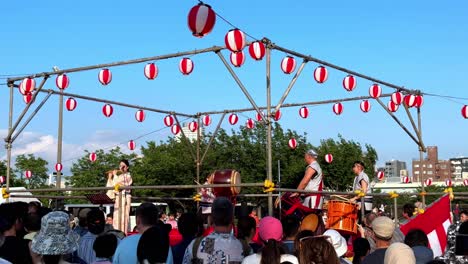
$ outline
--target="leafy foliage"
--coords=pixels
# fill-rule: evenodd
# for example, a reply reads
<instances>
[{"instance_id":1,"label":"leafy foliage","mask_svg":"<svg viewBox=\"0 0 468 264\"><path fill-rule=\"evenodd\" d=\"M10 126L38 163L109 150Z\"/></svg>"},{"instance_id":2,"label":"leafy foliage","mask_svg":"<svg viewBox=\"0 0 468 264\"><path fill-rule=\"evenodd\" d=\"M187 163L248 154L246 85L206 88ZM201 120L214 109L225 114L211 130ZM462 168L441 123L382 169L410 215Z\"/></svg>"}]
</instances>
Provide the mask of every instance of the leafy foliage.
<instances>
[{"instance_id":1,"label":"leafy foliage","mask_svg":"<svg viewBox=\"0 0 468 264\"><path fill-rule=\"evenodd\" d=\"M35 157L32 153L27 155L17 155L15 165L15 170L16 178L13 178L12 181L11 186L26 186L31 189L36 188L40 188L45 186L48 179L48 170L47 168L48 162L40 157ZM32 177L29 179L25 179L24 174L25 170L30 170L32 173Z\"/></svg>"}]
</instances>

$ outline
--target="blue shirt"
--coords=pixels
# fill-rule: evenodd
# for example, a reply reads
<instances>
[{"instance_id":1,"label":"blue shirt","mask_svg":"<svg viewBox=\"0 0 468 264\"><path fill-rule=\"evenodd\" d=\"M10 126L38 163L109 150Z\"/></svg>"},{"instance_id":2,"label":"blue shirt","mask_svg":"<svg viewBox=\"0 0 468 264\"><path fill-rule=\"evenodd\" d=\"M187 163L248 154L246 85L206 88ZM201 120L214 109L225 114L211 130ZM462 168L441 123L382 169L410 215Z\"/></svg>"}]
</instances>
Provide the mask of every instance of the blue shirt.
<instances>
[{"instance_id":1,"label":"blue shirt","mask_svg":"<svg viewBox=\"0 0 468 264\"><path fill-rule=\"evenodd\" d=\"M141 234L137 234L126 237L119 244L117 248L113 257L113 264L138 264L137 251L138 244ZM169 250L166 262L168 264L173 264L172 250L169 246Z\"/></svg>"},{"instance_id":2,"label":"blue shirt","mask_svg":"<svg viewBox=\"0 0 468 264\"><path fill-rule=\"evenodd\" d=\"M87 233L80 238L79 242L79 246L77 251L78 257L87 263L92 263L96 260L96 256L94 251L93 249L93 245L97 236L88 231Z\"/></svg>"}]
</instances>

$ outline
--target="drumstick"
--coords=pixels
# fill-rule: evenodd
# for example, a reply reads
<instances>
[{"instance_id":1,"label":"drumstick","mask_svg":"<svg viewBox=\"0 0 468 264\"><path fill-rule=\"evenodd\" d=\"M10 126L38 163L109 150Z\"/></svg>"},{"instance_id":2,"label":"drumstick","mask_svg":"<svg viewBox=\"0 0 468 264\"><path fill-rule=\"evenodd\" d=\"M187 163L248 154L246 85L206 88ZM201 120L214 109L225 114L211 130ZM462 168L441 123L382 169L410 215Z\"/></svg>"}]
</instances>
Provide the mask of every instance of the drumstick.
<instances>
[{"instance_id":1,"label":"drumstick","mask_svg":"<svg viewBox=\"0 0 468 264\"><path fill-rule=\"evenodd\" d=\"M336 198L349 202L351 200L343 197L344 196L339 195L332 195L329 197Z\"/></svg>"}]
</instances>

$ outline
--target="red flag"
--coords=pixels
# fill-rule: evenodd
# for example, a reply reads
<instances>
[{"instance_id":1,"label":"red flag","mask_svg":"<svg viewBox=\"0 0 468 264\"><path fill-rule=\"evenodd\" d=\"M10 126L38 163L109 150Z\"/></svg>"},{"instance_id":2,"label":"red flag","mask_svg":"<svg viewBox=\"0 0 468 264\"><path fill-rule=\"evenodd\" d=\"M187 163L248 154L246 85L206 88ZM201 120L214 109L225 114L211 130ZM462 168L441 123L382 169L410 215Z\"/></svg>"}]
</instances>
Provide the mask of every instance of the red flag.
<instances>
[{"instance_id":1,"label":"red flag","mask_svg":"<svg viewBox=\"0 0 468 264\"><path fill-rule=\"evenodd\" d=\"M433 250L434 256L439 256L443 254L446 248L447 242L447 230L451 223L450 212L450 204L449 195L445 195L426 208L425 212L416 216L403 225L400 226L400 230L406 235L411 229L420 229L424 231L428 237L431 249Z\"/></svg>"}]
</instances>

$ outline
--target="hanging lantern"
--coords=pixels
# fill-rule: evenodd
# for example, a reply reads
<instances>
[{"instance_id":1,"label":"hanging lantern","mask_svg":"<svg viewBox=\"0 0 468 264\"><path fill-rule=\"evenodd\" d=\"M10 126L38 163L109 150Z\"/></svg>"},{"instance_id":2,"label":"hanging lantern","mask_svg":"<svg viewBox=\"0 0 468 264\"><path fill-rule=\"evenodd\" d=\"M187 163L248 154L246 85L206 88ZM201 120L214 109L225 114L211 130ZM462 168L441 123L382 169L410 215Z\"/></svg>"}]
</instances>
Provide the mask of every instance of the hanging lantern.
<instances>
[{"instance_id":1,"label":"hanging lantern","mask_svg":"<svg viewBox=\"0 0 468 264\"><path fill-rule=\"evenodd\" d=\"M97 159L97 154L93 152L89 154L89 159L91 162L95 162Z\"/></svg>"},{"instance_id":2,"label":"hanging lantern","mask_svg":"<svg viewBox=\"0 0 468 264\"><path fill-rule=\"evenodd\" d=\"M144 111L140 109L141 110L136 111L135 115L135 119L139 122L143 122L145 119L145 115Z\"/></svg>"},{"instance_id":3,"label":"hanging lantern","mask_svg":"<svg viewBox=\"0 0 468 264\"><path fill-rule=\"evenodd\" d=\"M231 64L236 67L239 67L243 65L245 61L245 56L243 52L241 51L237 52L231 52L230 57Z\"/></svg>"},{"instance_id":4,"label":"hanging lantern","mask_svg":"<svg viewBox=\"0 0 468 264\"><path fill-rule=\"evenodd\" d=\"M233 125L235 125L238 121L238 117L237 115L233 113L233 114L230 115L228 119L230 124Z\"/></svg>"},{"instance_id":5,"label":"hanging lantern","mask_svg":"<svg viewBox=\"0 0 468 264\"><path fill-rule=\"evenodd\" d=\"M73 98L71 97L67 99L65 104L68 111L72 111L76 108L77 104L76 100Z\"/></svg>"},{"instance_id":6,"label":"hanging lantern","mask_svg":"<svg viewBox=\"0 0 468 264\"><path fill-rule=\"evenodd\" d=\"M343 80L343 86L347 91L351 91L355 89L357 84L357 82L354 76L350 75L347 75Z\"/></svg>"},{"instance_id":7,"label":"hanging lantern","mask_svg":"<svg viewBox=\"0 0 468 264\"><path fill-rule=\"evenodd\" d=\"M197 131L198 127L198 123L195 121L193 121L189 123L188 127L191 132L193 132Z\"/></svg>"},{"instance_id":8,"label":"hanging lantern","mask_svg":"<svg viewBox=\"0 0 468 264\"><path fill-rule=\"evenodd\" d=\"M399 106L398 104L395 104L392 100L388 102L387 109L391 112L396 112L398 110Z\"/></svg>"},{"instance_id":9,"label":"hanging lantern","mask_svg":"<svg viewBox=\"0 0 468 264\"><path fill-rule=\"evenodd\" d=\"M31 93L35 88L35 79L31 78L26 78L20 83L19 88L20 92L24 95L28 93Z\"/></svg>"},{"instance_id":10,"label":"hanging lantern","mask_svg":"<svg viewBox=\"0 0 468 264\"><path fill-rule=\"evenodd\" d=\"M98 78L102 85L108 85L112 80L112 74L110 70L106 68L107 69L102 69L99 73Z\"/></svg>"},{"instance_id":11,"label":"hanging lantern","mask_svg":"<svg viewBox=\"0 0 468 264\"><path fill-rule=\"evenodd\" d=\"M169 127L173 125L174 123L174 119L171 115L167 115L164 119L163 121L164 121L165 126Z\"/></svg>"},{"instance_id":12,"label":"hanging lantern","mask_svg":"<svg viewBox=\"0 0 468 264\"><path fill-rule=\"evenodd\" d=\"M127 145L130 151L131 150L133 151L136 147L136 142L135 144L134 140L130 140Z\"/></svg>"},{"instance_id":13,"label":"hanging lantern","mask_svg":"<svg viewBox=\"0 0 468 264\"><path fill-rule=\"evenodd\" d=\"M188 75L193 71L194 65L194 64L190 58L182 58L180 61L179 65L179 69L182 74L184 75Z\"/></svg>"},{"instance_id":14,"label":"hanging lantern","mask_svg":"<svg viewBox=\"0 0 468 264\"><path fill-rule=\"evenodd\" d=\"M424 181L424 182L426 186L431 186L432 184L432 178L429 178Z\"/></svg>"},{"instance_id":15,"label":"hanging lantern","mask_svg":"<svg viewBox=\"0 0 468 264\"><path fill-rule=\"evenodd\" d=\"M468 117L468 105L464 105L461 110L461 114L463 117L463 118L467 119Z\"/></svg>"},{"instance_id":16,"label":"hanging lantern","mask_svg":"<svg viewBox=\"0 0 468 264\"><path fill-rule=\"evenodd\" d=\"M175 135L178 135L179 134L181 129L180 130L180 126L176 124L175 126L174 124L171 128L171 132Z\"/></svg>"},{"instance_id":17,"label":"hanging lantern","mask_svg":"<svg viewBox=\"0 0 468 264\"><path fill-rule=\"evenodd\" d=\"M415 98L415 102L414 106L417 108L420 108L423 104L424 100L422 95L416 95Z\"/></svg>"},{"instance_id":18,"label":"hanging lantern","mask_svg":"<svg viewBox=\"0 0 468 264\"><path fill-rule=\"evenodd\" d=\"M290 140L289 138L288 145L290 149L296 149L297 145L297 142L295 138L291 138Z\"/></svg>"},{"instance_id":19,"label":"hanging lantern","mask_svg":"<svg viewBox=\"0 0 468 264\"><path fill-rule=\"evenodd\" d=\"M377 178L380 182L381 181L384 179L385 175L384 171L378 171L377 174Z\"/></svg>"},{"instance_id":20,"label":"hanging lantern","mask_svg":"<svg viewBox=\"0 0 468 264\"><path fill-rule=\"evenodd\" d=\"M28 170L27 169L24 173L25 178L30 179L32 176L32 171Z\"/></svg>"},{"instance_id":21,"label":"hanging lantern","mask_svg":"<svg viewBox=\"0 0 468 264\"><path fill-rule=\"evenodd\" d=\"M466 186L468 186L468 179L464 179L463 181L463 185Z\"/></svg>"},{"instance_id":22,"label":"hanging lantern","mask_svg":"<svg viewBox=\"0 0 468 264\"><path fill-rule=\"evenodd\" d=\"M445 182L446 187L451 187L452 185L452 180L450 179L446 179Z\"/></svg>"},{"instance_id":23,"label":"hanging lantern","mask_svg":"<svg viewBox=\"0 0 468 264\"><path fill-rule=\"evenodd\" d=\"M189 11L188 18L188 26L193 35L193 36L201 38L211 32L215 24L216 20L216 14L209 5L203 3L199 3L199 4L195 6Z\"/></svg>"},{"instance_id":24,"label":"hanging lantern","mask_svg":"<svg viewBox=\"0 0 468 264\"><path fill-rule=\"evenodd\" d=\"M382 90L380 86L381 85L375 84L374 84L370 86L369 90L369 94L372 98L376 98L375 99L380 97L381 96Z\"/></svg>"},{"instance_id":25,"label":"hanging lantern","mask_svg":"<svg viewBox=\"0 0 468 264\"><path fill-rule=\"evenodd\" d=\"M296 62L294 58L291 56L287 56L282 60L281 65L281 67L282 71L286 74L290 74L293 72L294 72L296 66Z\"/></svg>"},{"instance_id":26,"label":"hanging lantern","mask_svg":"<svg viewBox=\"0 0 468 264\"><path fill-rule=\"evenodd\" d=\"M282 115L281 111L279 110L274 113L274 118L273 116L274 121L279 121Z\"/></svg>"},{"instance_id":27,"label":"hanging lantern","mask_svg":"<svg viewBox=\"0 0 468 264\"><path fill-rule=\"evenodd\" d=\"M343 105L340 103L335 103L333 106L333 112L337 115L341 115L343 111Z\"/></svg>"},{"instance_id":28,"label":"hanging lantern","mask_svg":"<svg viewBox=\"0 0 468 264\"><path fill-rule=\"evenodd\" d=\"M242 50L245 47L246 43L245 35L241 30L237 29L231 29L225 36L225 42L227 49L228 49L233 52L238 52Z\"/></svg>"},{"instance_id":29,"label":"hanging lantern","mask_svg":"<svg viewBox=\"0 0 468 264\"><path fill-rule=\"evenodd\" d=\"M156 78L158 74L158 67L154 64L156 63L148 63L144 68L144 74L148 80L152 80Z\"/></svg>"},{"instance_id":30,"label":"hanging lantern","mask_svg":"<svg viewBox=\"0 0 468 264\"><path fill-rule=\"evenodd\" d=\"M105 104L107 105L104 105L102 110L103 114L107 117L110 117L113 113L113 107L109 104Z\"/></svg>"},{"instance_id":31,"label":"hanging lantern","mask_svg":"<svg viewBox=\"0 0 468 264\"><path fill-rule=\"evenodd\" d=\"M252 58L256 60L263 60L261 59L265 56L266 48L265 50L265 45L260 41L253 41L249 46L249 53Z\"/></svg>"},{"instance_id":32,"label":"hanging lantern","mask_svg":"<svg viewBox=\"0 0 468 264\"><path fill-rule=\"evenodd\" d=\"M308 117L309 113L309 111L307 107L305 106L304 106L299 109L299 113L300 117L304 118L304 119Z\"/></svg>"},{"instance_id":33,"label":"hanging lantern","mask_svg":"<svg viewBox=\"0 0 468 264\"><path fill-rule=\"evenodd\" d=\"M212 123L212 119L209 115L205 115L202 119L203 124L204 126L208 126Z\"/></svg>"},{"instance_id":34,"label":"hanging lantern","mask_svg":"<svg viewBox=\"0 0 468 264\"><path fill-rule=\"evenodd\" d=\"M69 85L69 79L67 75L65 74L61 74L56 77L56 85L59 89L63 90L67 88Z\"/></svg>"},{"instance_id":35,"label":"hanging lantern","mask_svg":"<svg viewBox=\"0 0 468 264\"><path fill-rule=\"evenodd\" d=\"M330 164L331 162L332 164L333 158L332 154L326 154L324 158L326 162Z\"/></svg>"},{"instance_id":36,"label":"hanging lantern","mask_svg":"<svg viewBox=\"0 0 468 264\"><path fill-rule=\"evenodd\" d=\"M246 127L249 129L253 129L255 125L255 123L250 117L246 122Z\"/></svg>"},{"instance_id":37,"label":"hanging lantern","mask_svg":"<svg viewBox=\"0 0 468 264\"><path fill-rule=\"evenodd\" d=\"M323 83L327 80L328 76L328 72L327 69L323 66L318 66L314 71L314 78L317 83Z\"/></svg>"},{"instance_id":38,"label":"hanging lantern","mask_svg":"<svg viewBox=\"0 0 468 264\"><path fill-rule=\"evenodd\" d=\"M28 93L24 95L23 96L23 100L26 104L30 104L32 102L33 94L34 93L29 92L31 93Z\"/></svg>"},{"instance_id":39,"label":"hanging lantern","mask_svg":"<svg viewBox=\"0 0 468 264\"><path fill-rule=\"evenodd\" d=\"M256 112L256 121L260 122L261 121L262 121L264 114L264 112L258 113L260 112Z\"/></svg>"},{"instance_id":40,"label":"hanging lantern","mask_svg":"<svg viewBox=\"0 0 468 264\"><path fill-rule=\"evenodd\" d=\"M56 163L55 168L55 169L57 172L61 172L63 168L63 165L60 163Z\"/></svg>"},{"instance_id":41,"label":"hanging lantern","mask_svg":"<svg viewBox=\"0 0 468 264\"><path fill-rule=\"evenodd\" d=\"M4 184L6 180L6 177L4 176L0 176L0 184Z\"/></svg>"},{"instance_id":42,"label":"hanging lantern","mask_svg":"<svg viewBox=\"0 0 468 264\"><path fill-rule=\"evenodd\" d=\"M408 176L404 176L402 179L402 182L405 183L409 183L410 182L410 178Z\"/></svg>"},{"instance_id":43,"label":"hanging lantern","mask_svg":"<svg viewBox=\"0 0 468 264\"><path fill-rule=\"evenodd\" d=\"M360 109L365 113L369 112L371 108L371 105L369 101L367 100L363 100L360 104Z\"/></svg>"},{"instance_id":44,"label":"hanging lantern","mask_svg":"<svg viewBox=\"0 0 468 264\"><path fill-rule=\"evenodd\" d=\"M416 96L412 95L413 94L409 94L405 96L404 97L404 102L407 107L411 107L415 106L416 102Z\"/></svg>"},{"instance_id":45,"label":"hanging lantern","mask_svg":"<svg viewBox=\"0 0 468 264\"><path fill-rule=\"evenodd\" d=\"M391 100L394 104L399 105L403 102L403 94L400 92L394 92L391 96Z\"/></svg>"}]
</instances>

